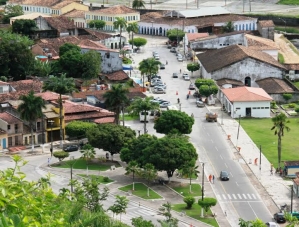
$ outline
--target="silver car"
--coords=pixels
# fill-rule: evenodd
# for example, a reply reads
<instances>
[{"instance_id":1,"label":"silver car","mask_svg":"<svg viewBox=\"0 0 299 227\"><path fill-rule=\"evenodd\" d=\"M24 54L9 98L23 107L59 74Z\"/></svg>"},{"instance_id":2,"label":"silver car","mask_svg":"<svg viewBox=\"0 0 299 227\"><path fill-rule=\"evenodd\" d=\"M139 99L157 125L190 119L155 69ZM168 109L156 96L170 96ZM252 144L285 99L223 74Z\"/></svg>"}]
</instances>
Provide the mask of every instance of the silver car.
<instances>
[{"instance_id":1,"label":"silver car","mask_svg":"<svg viewBox=\"0 0 299 227\"><path fill-rule=\"evenodd\" d=\"M160 87L154 89L154 93L159 94L166 94L166 90Z\"/></svg>"},{"instance_id":2,"label":"silver car","mask_svg":"<svg viewBox=\"0 0 299 227\"><path fill-rule=\"evenodd\" d=\"M178 57L177 59L180 63L181 61L182 63L183 59L182 57Z\"/></svg>"}]
</instances>

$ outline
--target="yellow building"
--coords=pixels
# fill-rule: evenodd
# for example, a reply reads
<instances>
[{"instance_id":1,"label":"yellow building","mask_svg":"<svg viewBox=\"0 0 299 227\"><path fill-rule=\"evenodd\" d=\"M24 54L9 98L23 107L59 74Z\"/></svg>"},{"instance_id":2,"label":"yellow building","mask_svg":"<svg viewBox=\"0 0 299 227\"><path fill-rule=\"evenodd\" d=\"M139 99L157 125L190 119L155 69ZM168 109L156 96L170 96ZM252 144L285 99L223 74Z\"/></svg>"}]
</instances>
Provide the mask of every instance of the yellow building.
<instances>
[{"instance_id":1,"label":"yellow building","mask_svg":"<svg viewBox=\"0 0 299 227\"><path fill-rule=\"evenodd\" d=\"M77 3L79 2L67 1L63 1L53 6L52 7L52 14L53 16L57 15L61 15L69 12L73 10L77 10L88 11L89 9L89 7L83 4Z\"/></svg>"},{"instance_id":2,"label":"yellow building","mask_svg":"<svg viewBox=\"0 0 299 227\"><path fill-rule=\"evenodd\" d=\"M109 31L113 31L119 28L114 28L113 24L117 17L125 18L128 24L130 23L137 22L140 20L140 12L130 8L123 5L118 5L107 8L91 11L87 11L85 14L85 17L87 25L86 27L88 27L88 23L93 20L101 20L106 22L106 27L105 25L104 30Z\"/></svg>"}]
</instances>

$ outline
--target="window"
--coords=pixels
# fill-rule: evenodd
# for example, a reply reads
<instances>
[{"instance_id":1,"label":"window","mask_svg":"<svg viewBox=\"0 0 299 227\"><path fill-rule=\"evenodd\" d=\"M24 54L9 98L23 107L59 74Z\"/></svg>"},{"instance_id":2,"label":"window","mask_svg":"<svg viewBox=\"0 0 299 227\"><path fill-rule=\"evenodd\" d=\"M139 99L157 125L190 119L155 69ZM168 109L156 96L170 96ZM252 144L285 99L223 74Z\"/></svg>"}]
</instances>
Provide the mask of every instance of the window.
<instances>
[{"instance_id":1,"label":"window","mask_svg":"<svg viewBox=\"0 0 299 227\"><path fill-rule=\"evenodd\" d=\"M240 110L242 108L236 108L236 110Z\"/></svg>"},{"instance_id":2,"label":"window","mask_svg":"<svg viewBox=\"0 0 299 227\"><path fill-rule=\"evenodd\" d=\"M265 107L265 109L269 109L269 107Z\"/></svg>"},{"instance_id":3,"label":"window","mask_svg":"<svg viewBox=\"0 0 299 227\"><path fill-rule=\"evenodd\" d=\"M10 130L11 128L11 126L9 125L7 125L7 130Z\"/></svg>"},{"instance_id":4,"label":"window","mask_svg":"<svg viewBox=\"0 0 299 227\"><path fill-rule=\"evenodd\" d=\"M264 109L264 107L261 107L261 109Z\"/></svg>"},{"instance_id":5,"label":"window","mask_svg":"<svg viewBox=\"0 0 299 227\"><path fill-rule=\"evenodd\" d=\"M260 107L257 107L257 109L260 109Z\"/></svg>"},{"instance_id":6,"label":"window","mask_svg":"<svg viewBox=\"0 0 299 227\"><path fill-rule=\"evenodd\" d=\"M254 109L256 109L256 107L251 108Z\"/></svg>"}]
</instances>

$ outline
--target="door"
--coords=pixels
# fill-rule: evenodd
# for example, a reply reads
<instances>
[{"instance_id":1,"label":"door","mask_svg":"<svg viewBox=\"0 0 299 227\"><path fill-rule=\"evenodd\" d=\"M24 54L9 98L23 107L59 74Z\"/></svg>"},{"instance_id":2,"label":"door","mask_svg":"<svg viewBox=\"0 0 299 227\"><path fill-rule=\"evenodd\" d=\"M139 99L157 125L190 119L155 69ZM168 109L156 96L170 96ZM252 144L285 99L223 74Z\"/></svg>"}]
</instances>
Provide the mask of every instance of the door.
<instances>
[{"instance_id":1,"label":"door","mask_svg":"<svg viewBox=\"0 0 299 227\"><path fill-rule=\"evenodd\" d=\"M2 145L3 149L6 149L6 139L4 137L2 140Z\"/></svg>"},{"instance_id":2,"label":"door","mask_svg":"<svg viewBox=\"0 0 299 227\"><path fill-rule=\"evenodd\" d=\"M250 117L251 115L251 108L246 108L246 117Z\"/></svg>"}]
</instances>

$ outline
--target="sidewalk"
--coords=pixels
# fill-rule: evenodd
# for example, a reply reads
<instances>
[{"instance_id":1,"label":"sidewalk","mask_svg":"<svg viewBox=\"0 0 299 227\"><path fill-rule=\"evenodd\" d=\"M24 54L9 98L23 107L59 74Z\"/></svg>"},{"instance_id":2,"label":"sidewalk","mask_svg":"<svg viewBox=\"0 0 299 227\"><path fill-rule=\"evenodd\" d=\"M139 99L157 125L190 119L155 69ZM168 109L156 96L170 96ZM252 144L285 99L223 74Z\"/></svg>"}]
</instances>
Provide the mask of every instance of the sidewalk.
<instances>
[{"instance_id":1,"label":"sidewalk","mask_svg":"<svg viewBox=\"0 0 299 227\"><path fill-rule=\"evenodd\" d=\"M275 169L273 175L270 174L271 164L262 153L261 158L261 170L260 172L259 164L260 150L254 143L246 133L240 125L239 136L237 140L238 129L239 125L238 120L233 119L225 113L222 113L221 109L221 105L217 99L216 106L206 106L209 110L218 114L218 123L221 127L225 134L231 136L230 141L231 144L234 149L233 151L238 152L240 159L242 159L243 164L242 166L245 171L249 177L249 178L254 186L263 198L264 202L270 211L273 214L279 211L281 205L287 204L290 205L291 201L291 191L289 186L292 185L292 181L283 180L279 175L275 174ZM299 210L299 199L294 195L293 202L293 210ZM256 165L254 164L254 160L258 157L258 164ZM236 148L240 146L240 151Z\"/></svg>"}]
</instances>

